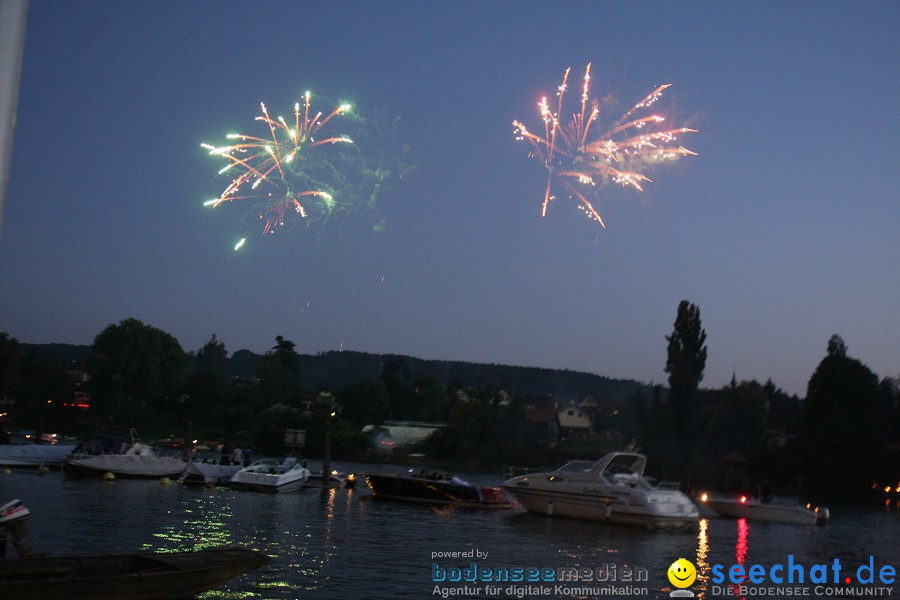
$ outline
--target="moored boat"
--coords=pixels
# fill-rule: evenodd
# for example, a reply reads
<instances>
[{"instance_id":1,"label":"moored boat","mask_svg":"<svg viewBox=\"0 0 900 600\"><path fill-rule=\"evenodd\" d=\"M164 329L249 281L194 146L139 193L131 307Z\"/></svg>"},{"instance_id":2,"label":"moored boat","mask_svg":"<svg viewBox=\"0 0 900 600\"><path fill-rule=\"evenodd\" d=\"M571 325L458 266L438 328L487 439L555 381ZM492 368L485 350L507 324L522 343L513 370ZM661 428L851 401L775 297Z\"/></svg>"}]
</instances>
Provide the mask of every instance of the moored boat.
<instances>
[{"instance_id":1,"label":"moored boat","mask_svg":"<svg viewBox=\"0 0 900 600\"><path fill-rule=\"evenodd\" d=\"M478 487L455 476L429 474L411 469L407 469L394 474L374 473L366 473L365 478L375 497L430 504L480 508L511 508L512 502L502 489L494 487Z\"/></svg>"},{"instance_id":2,"label":"moored boat","mask_svg":"<svg viewBox=\"0 0 900 600\"><path fill-rule=\"evenodd\" d=\"M698 498L700 502L711 509L718 515L722 517L791 524L808 525L824 524L830 517L830 511L824 507L814 507L809 504L805 505L782 504L777 502L761 502L746 495L741 495L737 497L715 497L705 493Z\"/></svg>"},{"instance_id":3,"label":"moored boat","mask_svg":"<svg viewBox=\"0 0 900 600\"><path fill-rule=\"evenodd\" d=\"M237 548L218 548L189 552L143 553L120 555L28 558L0 560L0 597L21 600L133 600L190 597L221 585L238 576L258 568L269 560L268 556L259 552Z\"/></svg>"},{"instance_id":4,"label":"moored boat","mask_svg":"<svg viewBox=\"0 0 900 600\"><path fill-rule=\"evenodd\" d=\"M229 485L231 478L244 466L239 464L225 465L214 463L194 460L189 462L180 476L181 483L188 485Z\"/></svg>"},{"instance_id":5,"label":"moored boat","mask_svg":"<svg viewBox=\"0 0 900 600\"><path fill-rule=\"evenodd\" d=\"M65 460L66 468L70 468L80 474L101 477L110 472L117 477L138 478L178 477L187 466L187 462L177 457L160 455L152 447L141 442L132 430L131 437L92 436L85 439Z\"/></svg>"},{"instance_id":6,"label":"moored boat","mask_svg":"<svg viewBox=\"0 0 900 600\"><path fill-rule=\"evenodd\" d=\"M64 460L77 446L76 444L32 444L0 444L0 467L30 467L34 468L44 466L51 468L61 468Z\"/></svg>"},{"instance_id":7,"label":"moored boat","mask_svg":"<svg viewBox=\"0 0 900 600\"><path fill-rule=\"evenodd\" d=\"M310 472L307 468L298 463L295 457L287 457L280 463L274 459L262 459L237 471L230 480L232 488L277 493L296 491L303 487L309 478Z\"/></svg>"},{"instance_id":8,"label":"moored boat","mask_svg":"<svg viewBox=\"0 0 900 600\"><path fill-rule=\"evenodd\" d=\"M555 471L524 475L510 479L503 484L503 488L514 495L522 506L531 512L544 515L645 526L655 528L681 528L695 524L698 520L698 510L687 496L678 490L677 485L664 482L654 486L643 476L647 457L635 452L612 452L596 461L571 461Z\"/></svg>"}]
</instances>

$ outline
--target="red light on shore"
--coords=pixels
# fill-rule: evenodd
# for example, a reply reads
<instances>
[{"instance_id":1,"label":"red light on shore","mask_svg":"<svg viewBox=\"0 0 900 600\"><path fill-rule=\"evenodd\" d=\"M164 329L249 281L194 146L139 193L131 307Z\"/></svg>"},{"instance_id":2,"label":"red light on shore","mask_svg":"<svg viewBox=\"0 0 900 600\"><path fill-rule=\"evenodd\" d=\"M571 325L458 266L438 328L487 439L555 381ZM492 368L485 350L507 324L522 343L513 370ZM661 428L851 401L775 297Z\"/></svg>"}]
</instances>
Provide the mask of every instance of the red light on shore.
<instances>
[{"instance_id":1,"label":"red light on shore","mask_svg":"<svg viewBox=\"0 0 900 600\"><path fill-rule=\"evenodd\" d=\"M746 503L747 499L747 497L745 496L741 496L739 500L740 500L741 503Z\"/></svg>"}]
</instances>

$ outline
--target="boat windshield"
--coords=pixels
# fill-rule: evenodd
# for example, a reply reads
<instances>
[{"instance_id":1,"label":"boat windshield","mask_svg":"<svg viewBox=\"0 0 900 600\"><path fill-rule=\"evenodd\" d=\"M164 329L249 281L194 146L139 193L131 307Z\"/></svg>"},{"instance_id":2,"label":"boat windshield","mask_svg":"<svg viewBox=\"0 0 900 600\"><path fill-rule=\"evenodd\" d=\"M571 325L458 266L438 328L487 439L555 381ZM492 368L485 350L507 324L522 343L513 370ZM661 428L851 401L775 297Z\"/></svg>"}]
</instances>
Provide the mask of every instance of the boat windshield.
<instances>
[{"instance_id":1,"label":"boat windshield","mask_svg":"<svg viewBox=\"0 0 900 600\"><path fill-rule=\"evenodd\" d=\"M643 472L645 459L641 456L626 454L619 454L611 459L605 469L605 474L630 473L636 473L640 476Z\"/></svg>"},{"instance_id":2,"label":"boat windshield","mask_svg":"<svg viewBox=\"0 0 900 600\"><path fill-rule=\"evenodd\" d=\"M575 460L577 461L570 461L557 470L560 472L571 473L587 473L591 471L594 463L587 461Z\"/></svg>"}]
</instances>

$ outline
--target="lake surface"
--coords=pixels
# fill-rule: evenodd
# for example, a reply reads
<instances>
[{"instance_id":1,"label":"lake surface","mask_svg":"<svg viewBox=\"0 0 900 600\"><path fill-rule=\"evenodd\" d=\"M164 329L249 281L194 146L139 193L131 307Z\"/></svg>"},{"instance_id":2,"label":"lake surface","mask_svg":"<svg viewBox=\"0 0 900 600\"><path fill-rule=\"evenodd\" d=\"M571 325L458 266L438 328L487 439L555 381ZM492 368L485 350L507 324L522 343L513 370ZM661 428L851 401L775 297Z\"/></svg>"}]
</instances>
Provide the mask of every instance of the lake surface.
<instances>
[{"instance_id":1,"label":"lake surface","mask_svg":"<svg viewBox=\"0 0 900 600\"><path fill-rule=\"evenodd\" d=\"M264 568L201 596L205 598L429 598L457 592L464 597L535 598L668 597L672 588L665 575L671 563L681 556L695 564L699 575L691 588L699 598L736 597L787 597L779 587L774 595L759 594L764 586L750 590L713 584L712 567L723 564L726 574L733 564L770 566L788 563L788 554L808 571L816 564L833 565L835 558L855 580L857 568L873 560L875 573L886 564L900 572L900 508L896 500L868 510L831 509L832 521L825 526L811 527L704 518L693 531L673 533L531 515L518 510L434 509L426 506L375 499L363 482L354 490L309 490L277 495L161 484L153 480L102 480L70 478L56 471L42 476L33 471L17 470L0 477L0 502L20 497L31 510L30 539L36 549L62 555L191 550L230 544L262 551L274 557ZM568 583L561 589L550 583L466 583L465 574L474 562L478 569L574 568L593 573L594 582ZM867 597L900 598L900 585L877 582L866 588ZM831 597L838 585L818 590L807 578L806 597ZM332 463L341 470L358 472L379 467ZM500 484L500 476L471 476L479 484ZM450 583L452 574L464 580Z\"/></svg>"}]
</instances>

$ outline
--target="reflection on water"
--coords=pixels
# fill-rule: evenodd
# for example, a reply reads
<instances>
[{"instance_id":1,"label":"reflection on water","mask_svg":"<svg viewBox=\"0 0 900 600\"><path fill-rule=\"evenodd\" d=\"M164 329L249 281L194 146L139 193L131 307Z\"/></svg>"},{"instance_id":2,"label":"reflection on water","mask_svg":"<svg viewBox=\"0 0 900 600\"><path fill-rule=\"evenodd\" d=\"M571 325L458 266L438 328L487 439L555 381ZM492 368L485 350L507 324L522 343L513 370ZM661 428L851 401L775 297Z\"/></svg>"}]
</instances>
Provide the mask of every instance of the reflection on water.
<instances>
[{"instance_id":1,"label":"reflection on water","mask_svg":"<svg viewBox=\"0 0 900 600\"><path fill-rule=\"evenodd\" d=\"M696 587L703 590L707 588L710 577L710 566L708 561L709 549L709 518L702 518L698 524L697 547L695 564L696 570Z\"/></svg>"},{"instance_id":2,"label":"reflection on water","mask_svg":"<svg viewBox=\"0 0 900 600\"><path fill-rule=\"evenodd\" d=\"M250 598L272 599L362 597L418 598L432 596L432 564L464 569L476 558L433 558L433 553L478 551L489 553L481 564L487 568L538 567L632 570L647 569L651 594L665 596L669 590L666 568L679 557L694 558L698 580L692 588L701 599L709 586L712 565L783 563L791 553L797 562L823 563L838 557L847 564L864 564L872 554L881 565L896 560L896 540L900 538L900 513L895 503L869 511L832 511L833 521L823 528L703 518L694 531L679 533L647 531L641 528L545 517L522 512L438 509L412 504L373 500L364 485L352 490L305 489L295 494L269 494L165 485L152 481L114 481L67 479L57 472L41 478L34 473L19 471L0 477L0 498L22 498L33 514L30 527L32 542L38 549L60 555L189 550L230 544L258 550L273 556L266 566L202 597L211 599Z\"/></svg>"},{"instance_id":3,"label":"reflection on water","mask_svg":"<svg viewBox=\"0 0 900 600\"><path fill-rule=\"evenodd\" d=\"M153 534L155 540L144 544L141 548L142 551L178 551L202 549L235 544L232 534L226 523L226 519L232 515L228 498L216 497L215 490L209 490L204 488L196 498L185 500L184 515L182 520L163 526L162 530Z\"/></svg>"},{"instance_id":4,"label":"reflection on water","mask_svg":"<svg viewBox=\"0 0 900 600\"><path fill-rule=\"evenodd\" d=\"M744 567L747 556L748 548L748 535L750 530L750 526L746 518L737 519L737 538L735 546L735 563ZM729 584L730 594L739 600L747 600L742 596L738 595L739 587L733 584Z\"/></svg>"}]
</instances>

